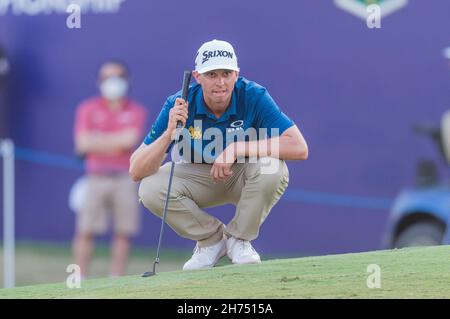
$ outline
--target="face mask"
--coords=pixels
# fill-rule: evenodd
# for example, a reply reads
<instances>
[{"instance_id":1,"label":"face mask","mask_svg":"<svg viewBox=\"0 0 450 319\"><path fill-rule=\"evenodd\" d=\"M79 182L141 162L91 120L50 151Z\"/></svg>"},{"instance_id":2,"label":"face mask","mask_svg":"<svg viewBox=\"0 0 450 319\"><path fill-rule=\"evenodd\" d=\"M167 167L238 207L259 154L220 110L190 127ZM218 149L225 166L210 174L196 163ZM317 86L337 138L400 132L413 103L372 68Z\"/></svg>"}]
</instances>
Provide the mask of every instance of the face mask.
<instances>
[{"instance_id":1,"label":"face mask","mask_svg":"<svg viewBox=\"0 0 450 319\"><path fill-rule=\"evenodd\" d=\"M124 97L126 94L128 90L128 82L122 78L118 77L112 77L103 81L100 86L100 90L103 97L109 100L114 101Z\"/></svg>"}]
</instances>

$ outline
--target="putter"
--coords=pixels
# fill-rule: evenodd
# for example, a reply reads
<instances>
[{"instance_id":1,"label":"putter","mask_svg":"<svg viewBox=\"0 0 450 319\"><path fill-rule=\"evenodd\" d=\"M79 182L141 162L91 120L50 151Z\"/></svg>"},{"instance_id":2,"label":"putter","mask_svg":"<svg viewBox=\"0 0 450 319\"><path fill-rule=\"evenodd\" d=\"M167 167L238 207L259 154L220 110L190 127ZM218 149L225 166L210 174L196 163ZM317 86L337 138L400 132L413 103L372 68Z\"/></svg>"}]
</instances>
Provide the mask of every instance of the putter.
<instances>
[{"instance_id":1,"label":"putter","mask_svg":"<svg viewBox=\"0 0 450 319\"><path fill-rule=\"evenodd\" d=\"M171 167L168 187L163 213L157 249L155 261L154 260L152 271L145 272L141 277L148 277L156 275L156 264L158 264L161 258L159 257L163 234L167 211L172 182L175 165L175 163L172 159L171 163ZM182 88L182 97L186 102L187 98L189 83L191 78L191 71L184 71L183 81ZM179 130L182 126L182 122L178 120L177 125L177 132L175 140L174 148L176 147L179 139Z\"/></svg>"}]
</instances>

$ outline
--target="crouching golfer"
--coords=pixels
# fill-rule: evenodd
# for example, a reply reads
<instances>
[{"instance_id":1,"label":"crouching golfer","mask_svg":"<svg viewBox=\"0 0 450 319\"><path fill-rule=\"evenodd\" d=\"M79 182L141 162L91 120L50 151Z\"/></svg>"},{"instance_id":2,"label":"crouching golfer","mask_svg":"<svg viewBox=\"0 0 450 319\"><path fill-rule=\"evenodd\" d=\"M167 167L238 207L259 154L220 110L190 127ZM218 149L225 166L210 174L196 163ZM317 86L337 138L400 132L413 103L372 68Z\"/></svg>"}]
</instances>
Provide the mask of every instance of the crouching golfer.
<instances>
[{"instance_id":1,"label":"crouching golfer","mask_svg":"<svg viewBox=\"0 0 450 319\"><path fill-rule=\"evenodd\" d=\"M189 88L187 102L180 98L181 91L168 98L150 132L140 147L135 151L130 160L130 173L135 181L140 181L139 196L146 208L156 215L162 217L171 163L161 165L170 149L180 157L174 171L173 182L167 210L167 224L180 236L196 241L196 246L192 258L185 263L183 269L188 270L213 267L225 254L236 264L260 263L260 256L249 243L258 236L259 228L287 187L289 175L285 160L305 160L308 156L308 147L298 127L282 112L264 87L239 76L239 70L235 51L229 42L215 40L202 44L196 55L193 76L197 83ZM206 213L202 208L230 204L236 205L235 217L227 224ZM177 121L181 121L184 128L176 151L173 147Z\"/></svg>"}]
</instances>

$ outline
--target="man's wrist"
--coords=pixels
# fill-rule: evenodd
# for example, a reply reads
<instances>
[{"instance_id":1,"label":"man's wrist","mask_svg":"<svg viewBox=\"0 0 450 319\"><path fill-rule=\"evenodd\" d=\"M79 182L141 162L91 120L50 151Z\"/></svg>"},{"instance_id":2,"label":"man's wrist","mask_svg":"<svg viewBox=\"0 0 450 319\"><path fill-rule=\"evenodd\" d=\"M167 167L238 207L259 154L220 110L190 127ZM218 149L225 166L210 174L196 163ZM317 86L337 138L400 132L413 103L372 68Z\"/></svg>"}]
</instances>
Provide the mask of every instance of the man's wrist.
<instances>
[{"instance_id":1,"label":"man's wrist","mask_svg":"<svg viewBox=\"0 0 450 319\"><path fill-rule=\"evenodd\" d=\"M237 159L236 150L236 146L234 141L233 143L229 144L225 149L223 153L223 154L225 158L226 159L235 161Z\"/></svg>"},{"instance_id":2,"label":"man's wrist","mask_svg":"<svg viewBox=\"0 0 450 319\"><path fill-rule=\"evenodd\" d=\"M246 147L245 143L247 142L243 141L238 141L233 143L233 147L235 159L236 159L239 157L244 157L246 156L245 151L245 147Z\"/></svg>"},{"instance_id":3,"label":"man's wrist","mask_svg":"<svg viewBox=\"0 0 450 319\"><path fill-rule=\"evenodd\" d=\"M162 137L164 141L169 142L173 141L172 140L172 137L170 132L167 130L165 130L161 136Z\"/></svg>"}]
</instances>

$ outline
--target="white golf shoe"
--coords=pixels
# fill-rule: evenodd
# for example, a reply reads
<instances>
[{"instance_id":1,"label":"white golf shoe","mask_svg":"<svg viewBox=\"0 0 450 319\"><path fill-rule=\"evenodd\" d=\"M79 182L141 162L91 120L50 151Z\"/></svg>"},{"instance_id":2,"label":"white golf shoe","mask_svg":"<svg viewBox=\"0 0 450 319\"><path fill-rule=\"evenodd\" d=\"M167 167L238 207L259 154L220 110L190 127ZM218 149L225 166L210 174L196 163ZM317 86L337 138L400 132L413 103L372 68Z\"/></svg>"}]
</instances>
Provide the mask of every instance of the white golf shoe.
<instances>
[{"instance_id":1,"label":"white golf shoe","mask_svg":"<svg viewBox=\"0 0 450 319\"><path fill-rule=\"evenodd\" d=\"M249 241L237 239L231 236L227 241L227 254L234 264L254 264L262 262L259 255L255 250Z\"/></svg>"},{"instance_id":2,"label":"white golf shoe","mask_svg":"<svg viewBox=\"0 0 450 319\"><path fill-rule=\"evenodd\" d=\"M214 245L205 247L198 247L198 243L195 248L193 256L183 265L183 270L191 270L207 268L212 268L222 257L226 255L227 249L227 242L224 237L220 242Z\"/></svg>"}]
</instances>

